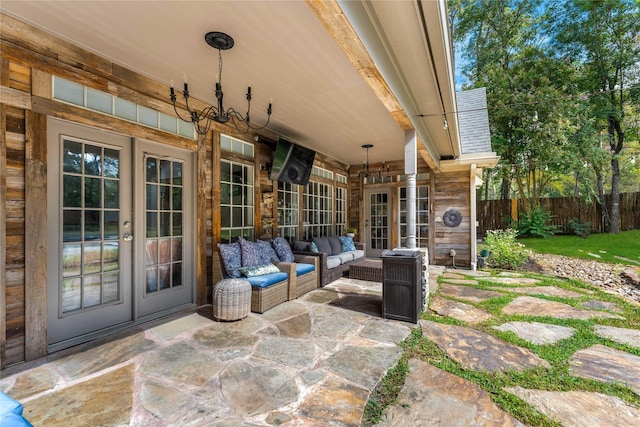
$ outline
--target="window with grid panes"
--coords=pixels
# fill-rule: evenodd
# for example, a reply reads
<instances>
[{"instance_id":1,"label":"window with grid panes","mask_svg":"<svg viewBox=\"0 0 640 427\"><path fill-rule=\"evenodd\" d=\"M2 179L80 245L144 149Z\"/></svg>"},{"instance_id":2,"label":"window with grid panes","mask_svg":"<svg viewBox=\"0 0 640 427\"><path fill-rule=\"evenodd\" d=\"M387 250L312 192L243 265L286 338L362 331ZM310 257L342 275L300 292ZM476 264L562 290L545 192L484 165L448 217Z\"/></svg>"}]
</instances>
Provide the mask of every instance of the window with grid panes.
<instances>
[{"instance_id":1,"label":"window with grid panes","mask_svg":"<svg viewBox=\"0 0 640 427\"><path fill-rule=\"evenodd\" d=\"M329 236L333 234L334 227L333 218L333 185L312 181L311 180L304 190L303 199L303 238L307 240L315 236Z\"/></svg>"},{"instance_id":2,"label":"window with grid panes","mask_svg":"<svg viewBox=\"0 0 640 427\"><path fill-rule=\"evenodd\" d=\"M282 237L291 242L298 238L299 218L299 186L296 184L278 182L278 236Z\"/></svg>"},{"instance_id":3,"label":"window with grid panes","mask_svg":"<svg viewBox=\"0 0 640 427\"><path fill-rule=\"evenodd\" d=\"M236 241L239 235L249 240L254 239L254 167L252 166L225 160L221 160L221 172L220 176L221 186L221 199L220 204L221 214L221 243L227 243Z\"/></svg>"},{"instance_id":4,"label":"window with grid panes","mask_svg":"<svg viewBox=\"0 0 640 427\"><path fill-rule=\"evenodd\" d=\"M345 233L344 231L346 226L347 214L347 189L342 187L336 187L336 201L335 224L335 234L342 237Z\"/></svg>"},{"instance_id":5,"label":"window with grid panes","mask_svg":"<svg viewBox=\"0 0 640 427\"><path fill-rule=\"evenodd\" d=\"M429 207L428 189L428 185L416 185L416 247L428 247ZM406 187L399 187L399 223L400 247L406 247L407 239L407 191Z\"/></svg>"}]
</instances>

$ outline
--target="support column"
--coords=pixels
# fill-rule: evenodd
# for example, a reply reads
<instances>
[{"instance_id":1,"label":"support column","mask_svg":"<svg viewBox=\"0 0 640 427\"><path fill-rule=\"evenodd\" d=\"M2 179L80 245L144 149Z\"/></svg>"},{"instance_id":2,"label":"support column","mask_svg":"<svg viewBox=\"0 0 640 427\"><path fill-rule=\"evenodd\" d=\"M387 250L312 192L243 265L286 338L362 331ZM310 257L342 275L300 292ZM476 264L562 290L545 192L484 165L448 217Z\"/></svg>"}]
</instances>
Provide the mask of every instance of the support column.
<instances>
[{"instance_id":1,"label":"support column","mask_svg":"<svg viewBox=\"0 0 640 427\"><path fill-rule=\"evenodd\" d=\"M470 170L470 244L471 242L470 251L470 265L472 270L476 270L477 248L477 223L476 200L476 195L477 165L472 163Z\"/></svg>"},{"instance_id":2,"label":"support column","mask_svg":"<svg viewBox=\"0 0 640 427\"><path fill-rule=\"evenodd\" d=\"M407 192L407 248L412 249L416 249L416 184L417 162L417 139L415 130L407 130L405 133L405 151L404 155L405 163L405 169Z\"/></svg>"}]
</instances>

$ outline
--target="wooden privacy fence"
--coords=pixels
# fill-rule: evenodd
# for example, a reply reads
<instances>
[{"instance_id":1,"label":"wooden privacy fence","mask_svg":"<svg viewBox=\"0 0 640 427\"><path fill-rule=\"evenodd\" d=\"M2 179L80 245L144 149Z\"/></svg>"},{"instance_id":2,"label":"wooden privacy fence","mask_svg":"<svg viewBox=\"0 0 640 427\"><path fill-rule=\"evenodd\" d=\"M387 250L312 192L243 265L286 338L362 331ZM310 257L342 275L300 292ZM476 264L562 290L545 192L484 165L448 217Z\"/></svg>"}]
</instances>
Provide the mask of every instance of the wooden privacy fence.
<instances>
[{"instance_id":1,"label":"wooden privacy fence","mask_svg":"<svg viewBox=\"0 0 640 427\"><path fill-rule=\"evenodd\" d=\"M587 202L578 198L570 197L540 198L540 207L552 215L551 223L559 228L559 233L573 234L573 230L568 225L569 221L576 218L583 222L591 222L591 233L602 233L607 231L605 222L602 213L602 207L600 203L595 201ZM518 198L510 200L483 200L477 202L478 237L484 237L487 230L506 229L513 220L517 220L519 212ZM621 231L640 229L640 192L624 193L620 195L620 209ZM610 207L610 196L606 195L606 205Z\"/></svg>"}]
</instances>

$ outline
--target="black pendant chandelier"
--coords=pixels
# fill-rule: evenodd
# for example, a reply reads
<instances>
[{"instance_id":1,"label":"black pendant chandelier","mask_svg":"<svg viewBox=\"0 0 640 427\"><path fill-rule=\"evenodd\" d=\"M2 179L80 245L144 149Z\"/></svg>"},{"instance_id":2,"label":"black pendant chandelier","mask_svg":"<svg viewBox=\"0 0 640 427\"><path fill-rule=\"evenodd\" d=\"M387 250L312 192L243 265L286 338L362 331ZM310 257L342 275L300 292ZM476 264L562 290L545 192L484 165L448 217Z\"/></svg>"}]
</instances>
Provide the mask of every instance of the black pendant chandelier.
<instances>
[{"instance_id":1,"label":"black pendant chandelier","mask_svg":"<svg viewBox=\"0 0 640 427\"><path fill-rule=\"evenodd\" d=\"M366 160L363 164L363 166L359 174L363 176L367 180L370 176L372 177L377 176L381 178L389 172L389 164L383 161L380 168L376 173L370 172L369 163L369 149L373 148L374 144L364 144L360 146L366 150Z\"/></svg>"},{"instance_id":2,"label":"black pendant chandelier","mask_svg":"<svg viewBox=\"0 0 640 427\"><path fill-rule=\"evenodd\" d=\"M234 42L233 38L225 33L219 32L210 32L205 35L205 42L218 51L219 66L218 69L218 78L216 84L215 94L217 101L217 106L209 106L205 108L199 113L195 110L189 107L189 94L187 81L185 79L183 92L186 108L189 114L189 118L183 118L178 111L176 104L176 97L173 85L171 83L170 96L177 117L184 121L193 123L194 128L199 135L204 135L208 133L211 127L212 121L224 124L231 121L236 129L242 133L246 133L250 130L258 130L263 129L269 124L270 116L272 112L272 105L270 101L267 111L267 122L261 126L252 125L250 117L250 108L252 96L250 86L248 86L246 95L247 103L247 111L244 116L240 113L232 108L224 109L223 102L222 77L222 60L221 51L230 49L234 46Z\"/></svg>"}]
</instances>

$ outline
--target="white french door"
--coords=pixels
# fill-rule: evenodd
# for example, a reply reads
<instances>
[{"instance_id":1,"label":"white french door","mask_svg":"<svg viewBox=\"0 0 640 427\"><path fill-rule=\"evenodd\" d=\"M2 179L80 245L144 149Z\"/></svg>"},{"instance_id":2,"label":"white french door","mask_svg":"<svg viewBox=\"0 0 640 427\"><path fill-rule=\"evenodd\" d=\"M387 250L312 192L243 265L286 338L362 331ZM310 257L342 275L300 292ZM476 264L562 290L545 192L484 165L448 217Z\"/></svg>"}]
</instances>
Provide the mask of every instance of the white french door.
<instances>
[{"instance_id":1,"label":"white french door","mask_svg":"<svg viewBox=\"0 0 640 427\"><path fill-rule=\"evenodd\" d=\"M380 257L383 251L390 248L391 241L390 230L390 221L391 191L388 189L373 189L369 190L365 190L364 196L366 201L365 206L366 211L365 222L366 250L366 256L376 258Z\"/></svg>"},{"instance_id":2,"label":"white french door","mask_svg":"<svg viewBox=\"0 0 640 427\"><path fill-rule=\"evenodd\" d=\"M182 210L193 205L193 154L161 145L54 119L48 119L48 167L47 178L48 252L47 329L49 349L53 351L76 344L191 303L194 295L193 218Z\"/></svg>"}]
</instances>

